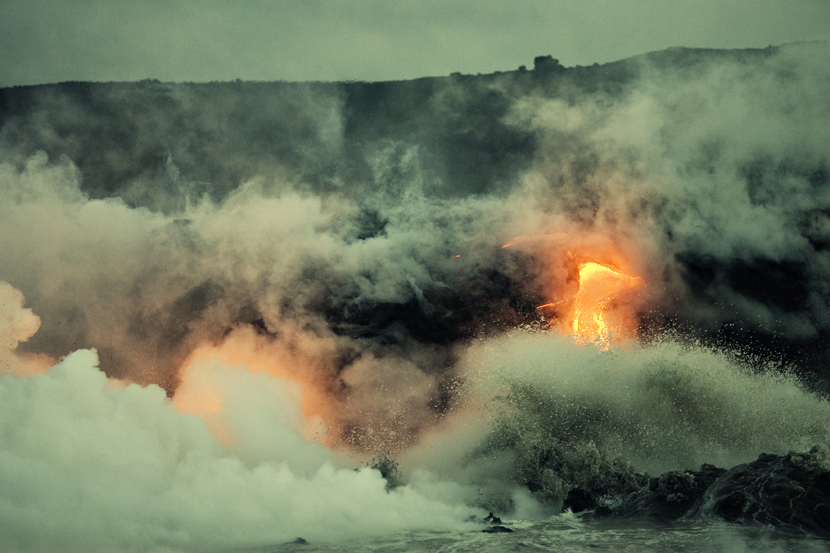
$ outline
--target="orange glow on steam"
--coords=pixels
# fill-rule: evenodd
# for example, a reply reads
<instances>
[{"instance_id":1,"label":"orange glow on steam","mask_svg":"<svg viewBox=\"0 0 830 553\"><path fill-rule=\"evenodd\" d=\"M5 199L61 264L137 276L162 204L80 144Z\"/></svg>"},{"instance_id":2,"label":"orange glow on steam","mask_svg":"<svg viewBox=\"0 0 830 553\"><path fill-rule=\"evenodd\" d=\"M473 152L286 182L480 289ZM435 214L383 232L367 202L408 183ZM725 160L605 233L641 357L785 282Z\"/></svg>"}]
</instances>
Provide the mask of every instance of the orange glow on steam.
<instances>
[{"instance_id":1,"label":"orange glow on steam","mask_svg":"<svg viewBox=\"0 0 830 553\"><path fill-rule=\"evenodd\" d=\"M204 419L214 434L222 441L230 437L222 421L224 409L219 391L209 379L198 378L199 362L212 359L240 368L245 367L253 373L263 371L271 377L285 379L298 384L302 391L300 402L307 427L304 431L308 438L324 442L318 431L336 419L334 401L328 389L330 378L325 359L335 357L332 345L325 342L305 343L297 336L288 344L272 341L259 335L251 328L241 327L231 333L219 344L204 343L195 348L181 366L180 372L181 382L172 400L180 412L194 414Z\"/></svg>"}]
</instances>

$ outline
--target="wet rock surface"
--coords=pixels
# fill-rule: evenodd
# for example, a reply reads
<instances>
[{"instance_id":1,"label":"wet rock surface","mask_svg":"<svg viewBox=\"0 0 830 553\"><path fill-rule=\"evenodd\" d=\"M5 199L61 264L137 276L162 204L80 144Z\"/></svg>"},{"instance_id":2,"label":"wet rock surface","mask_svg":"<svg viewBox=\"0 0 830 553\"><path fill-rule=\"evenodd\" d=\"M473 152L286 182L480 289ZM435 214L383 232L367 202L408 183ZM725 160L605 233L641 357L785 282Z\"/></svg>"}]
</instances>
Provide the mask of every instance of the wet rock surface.
<instances>
[{"instance_id":1,"label":"wet rock surface","mask_svg":"<svg viewBox=\"0 0 830 553\"><path fill-rule=\"evenodd\" d=\"M483 519L483 522L490 525L490 526L482 530L483 533L510 533L514 531L514 530L508 527L504 526L502 520L491 512L490 512L488 516Z\"/></svg>"},{"instance_id":2,"label":"wet rock surface","mask_svg":"<svg viewBox=\"0 0 830 553\"><path fill-rule=\"evenodd\" d=\"M729 522L770 524L803 531L830 539L830 456L827 448L816 447L806 454L791 453L785 456L762 455L754 462L734 467L712 484L691 515L717 516Z\"/></svg>"},{"instance_id":3,"label":"wet rock surface","mask_svg":"<svg viewBox=\"0 0 830 553\"><path fill-rule=\"evenodd\" d=\"M817 446L806 453L789 453L782 456L762 453L757 460L727 470L704 464L699 471L673 471L648 480L647 485L625 496L603 493L597 488L589 491L577 488L570 490L562 508L577 512L590 512L589 517L642 517L665 522L687 519L716 517L732 523L771 525L787 531L803 532L824 538L830 538L830 450L825 446Z\"/></svg>"},{"instance_id":4,"label":"wet rock surface","mask_svg":"<svg viewBox=\"0 0 830 553\"><path fill-rule=\"evenodd\" d=\"M484 522L494 525L498 525L502 523L502 520L491 512L490 512L488 516L484 518Z\"/></svg>"},{"instance_id":5,"label":"wet rock surface","mask_svg":"<svg viewBox=\"0 0 830 553\"><path fill-rule=\"evenodd\" d=\"M664 521L671 521L679 519L683 516L698 503L712 484L727 471L704 463L699 471L673 471L654 478L650 478L647 486L629 496L617 507L611 511L612 514L626 516L646 516L653 519Z\"/></svg>"},{"instance_id":6,"label":"wet rock surface","mask_svg":"<svg viewBox=\"0 0 830 553\"><path fill-rule=\"evenodd\" d=\"M495 525L484 529L482 532L487 533L510 533L514 531L507 527L500 525Z\"/></svg>"}]
</instances>

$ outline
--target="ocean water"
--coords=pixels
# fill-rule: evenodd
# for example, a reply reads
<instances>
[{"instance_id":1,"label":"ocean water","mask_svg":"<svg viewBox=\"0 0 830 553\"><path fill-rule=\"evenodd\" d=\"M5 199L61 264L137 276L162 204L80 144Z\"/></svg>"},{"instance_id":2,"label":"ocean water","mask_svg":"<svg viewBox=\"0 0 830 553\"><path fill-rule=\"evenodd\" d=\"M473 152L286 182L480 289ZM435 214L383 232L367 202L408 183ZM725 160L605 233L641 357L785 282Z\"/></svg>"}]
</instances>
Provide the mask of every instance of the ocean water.
<instances>
[{"instance_id":1,"label":"ocean water","mask_svg":"<svg viewBox=\"0 0 830 553\"><path fill-rule=\"evenodd\" d=\"M509 525L515 532L494 534L471 531L451 533L437 533L421 532L371 540L358 540L336 544L290 543L249 550L259 552L410 552L435 552L448 553L558 551L569 553L609 552L652 553L679 551L695 553L808 552L822 552L830 550L830 542L809 536L788 534L769 528L755 528L739 527L718 521L689 523L657 524L644 521L613 521L593 522L583 521L571 514L562 514L543 521L510 521Z\"/></svg>"}]
</instances>

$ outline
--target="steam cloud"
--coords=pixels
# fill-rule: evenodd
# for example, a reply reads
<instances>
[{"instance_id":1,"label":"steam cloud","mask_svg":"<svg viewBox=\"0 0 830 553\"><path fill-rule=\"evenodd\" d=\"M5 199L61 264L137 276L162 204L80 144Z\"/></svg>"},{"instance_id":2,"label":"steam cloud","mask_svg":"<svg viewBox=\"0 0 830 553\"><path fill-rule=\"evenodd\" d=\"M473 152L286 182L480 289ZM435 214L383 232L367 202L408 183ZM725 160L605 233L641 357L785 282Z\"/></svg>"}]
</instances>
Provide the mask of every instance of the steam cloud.
<instances>
[{"instance_id":1,"label":"steam cloud","mask_svg":"<svg viewBox=\"0 0 830 553\"><path fill-rule=\"evenodd\" d=\"M830 166L830 105L826 96L830 68L827 44L806 44L745 53L670 51L595 68L565 69L541 58L535 71L407 83L171 85L148 83L5 89L0 143L0 352L2 424L0 526L18 550L49 550L67 538L76 550L257 545L304 537L324 539L417 528L461 528L472 504L539 513L580 480L548 482L544 498L523 491L534 443L555 439L560 454L620 458L651 472L718 462L726 465L827 440L828 404L795 380L726 354L661 342L607 355L531 329L545 326L535 306L572 292L576 283L568 254L610 256L647 283L635 306L648 337L679 327L684 338L774 343L816 387L826 386L824 337L830 333ZM410 484L387 494L378 471L348 469L380 454L396 455ZM596 426L579 429L577 415L591 411ZM561 417L555 420L530 407L530 400ZM516 236L530 237L509 248L500 247Z\"/></svg>"}]
</instances>

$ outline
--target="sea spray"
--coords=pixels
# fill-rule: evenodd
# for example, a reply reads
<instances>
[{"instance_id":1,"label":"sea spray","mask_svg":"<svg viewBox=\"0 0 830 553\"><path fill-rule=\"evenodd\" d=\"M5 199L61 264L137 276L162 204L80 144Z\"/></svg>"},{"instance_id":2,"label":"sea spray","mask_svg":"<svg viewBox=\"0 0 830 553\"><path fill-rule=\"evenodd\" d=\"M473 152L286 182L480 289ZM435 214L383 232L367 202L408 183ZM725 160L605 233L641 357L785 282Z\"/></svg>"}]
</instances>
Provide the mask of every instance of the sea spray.
<instances>
[{"instance_id":1,"label":"sea spray","mask_svg":"<svg viewBox=\"0 0 830 553\"><path fill-rule=\"evenodd\" d=\"M470 409L485 409L492 418L492 432L467 453L467 464L500 465L502 481L529 488L540 501L560 506L571 489L602 490L604 494L621 497L643 485L643 473L655 476L671 470L698 469L704 462L727 468L755 459L761 453L783 454L830 442L830 404L805 388L796 378L769 368L735 363L728 354L669 341L608 351L574 344L571 340L550 333L518 331L499 338L475 344L461 361Z\"/></svg>"}]
</instances>

